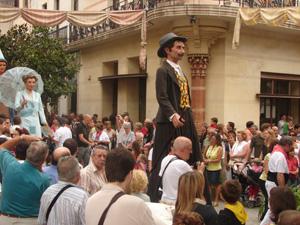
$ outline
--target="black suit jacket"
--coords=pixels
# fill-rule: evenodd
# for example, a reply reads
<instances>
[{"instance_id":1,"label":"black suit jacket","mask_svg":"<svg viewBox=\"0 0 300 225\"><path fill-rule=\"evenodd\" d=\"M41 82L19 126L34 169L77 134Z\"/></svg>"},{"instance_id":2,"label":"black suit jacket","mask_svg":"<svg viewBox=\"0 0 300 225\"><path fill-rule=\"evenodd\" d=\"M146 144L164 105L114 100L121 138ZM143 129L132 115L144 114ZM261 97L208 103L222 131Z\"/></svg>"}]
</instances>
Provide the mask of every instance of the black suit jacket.
<instances>
[{"instance_id":1,"label":"black suit jacket","mask_svg":"<svg viewBox=\"0 0 300 225\"><path fill-rule=\"evenodd\" d=\"M165 123L170 122L169 118L175 113L181 114L180 113L180 90L178 82L176 76L174 68L168 63L164 61L161 67L157 69L156 78L156 97L159 104L159 108L156 117L157 122L160 123Z\"/></svg>"}]
</instances>

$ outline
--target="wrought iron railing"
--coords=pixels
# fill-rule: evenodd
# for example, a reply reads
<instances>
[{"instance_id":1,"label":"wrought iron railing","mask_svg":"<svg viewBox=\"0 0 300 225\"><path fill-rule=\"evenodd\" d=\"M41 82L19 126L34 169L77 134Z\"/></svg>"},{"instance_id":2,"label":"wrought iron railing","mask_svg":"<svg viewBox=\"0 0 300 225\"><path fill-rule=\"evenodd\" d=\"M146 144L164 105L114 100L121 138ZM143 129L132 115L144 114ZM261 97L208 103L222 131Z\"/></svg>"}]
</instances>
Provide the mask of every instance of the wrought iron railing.
<instances>
[{"instance_id":1,"label":"wrought iron railing","mask_svg":"<svg viewBox=\"0 0 300 225\"><path fill-rule=\"evenodd\" d=\"M17 2L14 0L0 0L0 7L13 7L18 6L18 2Z\"/></svg>"},{"instance_id":2,"label":"wrought iron railing","mask_svg":"<svg viewBox=\"0 0 300 225\"><path fill-rule=\"evenodd\" d=\"M106 21L99 25L91 27L79 27L71 25L67 26L57 29L49 34L54 38L60 38L65 44L69 43L97 35L116 28L120 26L110 21ZM133 10L144 9L149 11L157 8L177 5L177 6L189 4L193 5L200 4L201 0L134 0L130 2L126 1L114 1L113 5L103 9L104 11L113 10ZM212 5L218 5L221 7L227 7L229 6L257 8L258 7L285 7L298 6L300 0L210 0Z\"/></svg>"},{"instance_id":3,"label":"wrought iron railing","mask_svg":"<svg viewBox=\"0 0 300 225\"><path fill-rule=\"evenodd\" d=\"M57 28L51 32L50 33L50 37L60 39L63 43L64 44L70 43L69 42L69 37L68 30L69 26L63 26L65 27Z\"/></svg>"}]
</instances>

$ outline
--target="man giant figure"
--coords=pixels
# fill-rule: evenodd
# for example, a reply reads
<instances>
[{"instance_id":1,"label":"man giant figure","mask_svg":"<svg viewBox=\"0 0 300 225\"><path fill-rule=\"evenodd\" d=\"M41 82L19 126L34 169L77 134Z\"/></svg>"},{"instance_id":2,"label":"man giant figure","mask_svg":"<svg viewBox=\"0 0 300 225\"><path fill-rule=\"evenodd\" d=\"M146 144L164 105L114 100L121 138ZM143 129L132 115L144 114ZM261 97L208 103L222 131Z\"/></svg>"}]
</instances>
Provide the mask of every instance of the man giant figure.
<instances>
[{"instance_id":1,"label":"man giant figure","mask_svg":"<svg viewBox=\"0 0 300 225\"><path fill-rule=\"evenodd\" d=\"M152 164L153 168L151 173L150 180L149 194L152 201L159 201L155 195L158 181L158 175L162 159L168 154L172 140L179 136L184 136L189 138L192 142L192 153L188 163L193 165L200 160L202 161L202 156L200 153L199 144L197 134L193 120L191 108L191 101L187 77L186 77L178 63L183 58L185 51L184 49L187 38L178 36L173 33L169 33L160 38L160 47L157 53L160 58L166 58L161 67L157 70L156 79L156 95L159 106L158 112L156 117L157 123L152 160Z\"/></svg>"}]
</instances>

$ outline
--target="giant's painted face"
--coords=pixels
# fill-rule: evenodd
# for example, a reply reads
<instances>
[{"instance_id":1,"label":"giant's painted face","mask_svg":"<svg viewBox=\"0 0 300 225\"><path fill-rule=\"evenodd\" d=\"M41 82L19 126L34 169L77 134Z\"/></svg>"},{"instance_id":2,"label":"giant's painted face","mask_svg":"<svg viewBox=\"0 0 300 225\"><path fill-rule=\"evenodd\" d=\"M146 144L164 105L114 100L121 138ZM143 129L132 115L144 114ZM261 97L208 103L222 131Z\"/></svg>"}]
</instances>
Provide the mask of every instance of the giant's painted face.
<instances>
[{"instance_id":1,"label":"giant's painted face","mask_svg":"<svg viewBox=\"0 0 300 225\"><path fill-rule=\"evenodd\" d=\"M7 65L6 62L2 61L0 61L0 75L2 75L6 70Z\"/></svg>"},{"instance_id":2,"label":"giant's painted face","mask_svg":"<svg viewBox=\"0 0 300 225\"><path fill-rule=\"evenodd\" d=\"M36 82L35 78L30 78L26 80L25 86L27 90L32 91L34 88L36 84Z\"/></svg>"}]
</instances>

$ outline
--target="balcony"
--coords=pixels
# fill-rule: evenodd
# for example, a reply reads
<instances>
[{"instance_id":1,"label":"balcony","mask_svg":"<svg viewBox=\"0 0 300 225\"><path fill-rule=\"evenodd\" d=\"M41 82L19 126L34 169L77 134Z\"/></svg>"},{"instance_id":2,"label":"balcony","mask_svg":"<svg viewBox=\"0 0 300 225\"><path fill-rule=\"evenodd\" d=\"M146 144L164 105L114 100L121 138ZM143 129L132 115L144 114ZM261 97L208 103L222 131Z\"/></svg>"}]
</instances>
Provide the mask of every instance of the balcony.
<instances>
[{"instance_id":1,"label":"balcony","mask_svg":"<svg viewBox=\"0 0 300 225\"><path fill-rule=\"evenodd\" d=\"M18 7L19 5L19 1L13 0L0 0L0 7L8 8L13 7Z\"/></svg>"},{"instance_id":2,"label":"balcony","mask_svg":"<svg viewBox=\"0 0 300 225\"><path fill-rule=\"evenodd\" d=\"M143 9L147 10L147 14L148 20L164 15L168 15L168 11L165 9L176 6L176 10L178 10L178 16L181 12L186 14L198 11L204 13L204 15L220 15L221 12L223 16L234 18L239 7L261 8L266 7L280 8L283 7L295 7L299 5L300 0L150 0L146 1L140 0L134 0L130 2L127 1L117 2L113 5L104 9L104 11L115 10L136 10ZM110 21L107 21L97 26L89 27L79 27L70 25L57 29L51 33L51 37L61 39L66 46L67 49L72 50L79 43L84 39L85 41L94 40L103 36L109 37L108 34L117 28L121 29L120 26ZM132 25L130 30L138 29L139 25ZM175 13L174 9L171 13Z\"/></svg>"}]
</instances>

